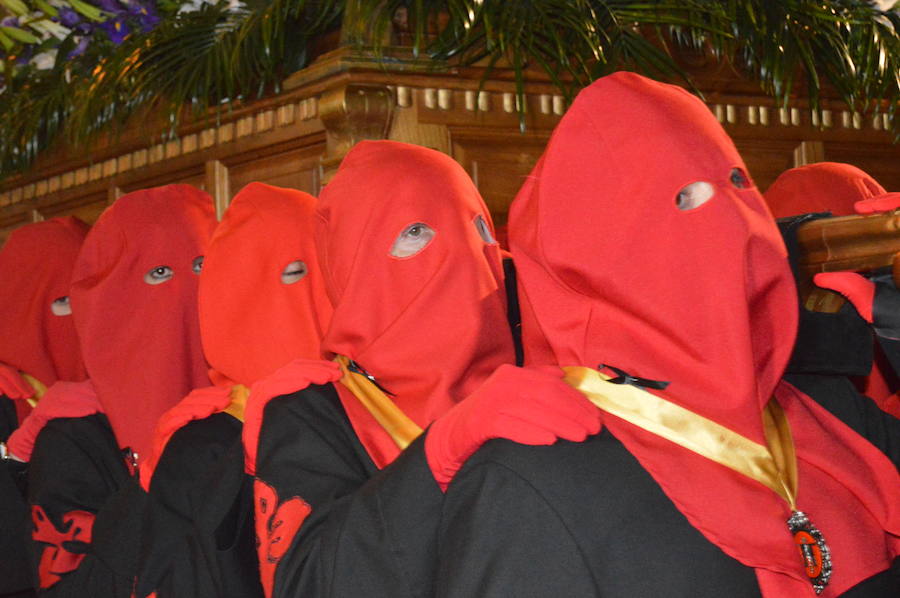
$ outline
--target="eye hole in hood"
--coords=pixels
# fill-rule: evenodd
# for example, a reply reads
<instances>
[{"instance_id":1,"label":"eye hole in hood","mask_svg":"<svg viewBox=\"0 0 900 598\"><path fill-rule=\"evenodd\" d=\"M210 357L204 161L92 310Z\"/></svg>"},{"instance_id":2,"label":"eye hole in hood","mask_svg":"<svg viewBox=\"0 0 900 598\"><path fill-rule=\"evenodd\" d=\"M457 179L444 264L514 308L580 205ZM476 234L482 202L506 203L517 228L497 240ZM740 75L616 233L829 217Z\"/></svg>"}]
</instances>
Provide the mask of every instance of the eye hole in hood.
<instances>
[{"instance_id":1,"label":"eye hole in hood","mask_svg":"<svg viewBox=\"0 0 900 598\"><path fill-rule=\"evenodd\" d=\"M692 210L704 204L712 198L715 193L715 189L711 183L704 181L697 181L682 188L678 193L676 197L676 206L682 211Z\"/></svg>"},{"instance_id":2,"label":"eye hole in hood","mask_svg":"<svg viewBox=\"0 0 900 598\"><path fill-rule=\"evenodd\" d=\"M72 311L71 310L70 300L68 296L64 296L56 299L51 303L51 312L57 316L66 316L71 315Z\"/></svg>"},{"instance_id":3,"label":"eye hole in hood","mask_svg":"<svg viewBox=\"0 0 900 598\"><path fill-rule=\"evenodd\" d=\"M280 276L281 282L286 285L295 283L305 277L308 272L308 269L304 261L296 260L291 262L285 267Z\"/></svg>"},{"instance_id":4,"label":"eye hole in hood","mask_svg":"<svg viewBox=\"0 0 900 598\"><path fill-rule=\"evenodd\" d=\"M158 285L166 282L172 279L174 275L174 272L170 266L158 266L148 271L144 276L144 282L150 285Z\"/></svg>"},{"instance_id":5,"label":"eye hole in hood","mask_svg":"<svg viewBox=\"0 0 900 598\"><path fill-rule=\"evenodd\" d=\"M405 258L413 256L420 252L429 244L436 234L434 230L426 224L418 222L405 227L393 244L390 251L391 256L399 258Z\"/></svg>"}]
</instances>

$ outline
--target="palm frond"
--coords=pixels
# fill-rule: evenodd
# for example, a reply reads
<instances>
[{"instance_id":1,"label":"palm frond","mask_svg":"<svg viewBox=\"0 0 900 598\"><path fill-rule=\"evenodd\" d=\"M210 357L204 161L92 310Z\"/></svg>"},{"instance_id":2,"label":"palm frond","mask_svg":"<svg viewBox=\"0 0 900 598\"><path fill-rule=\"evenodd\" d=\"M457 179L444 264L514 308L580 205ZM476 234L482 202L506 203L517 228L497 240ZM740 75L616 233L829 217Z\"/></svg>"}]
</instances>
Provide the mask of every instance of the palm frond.
<instances>
[{"instance_id":1,"label":"palm frond","mask_svg":"<svg viewBox=\"0 0 900 598\"><path fill-rule=\"evenodd\" d=\"M358 43L385 45L392 17L399 9L407 12L416 50L439 60L454 60L463 65L485 60L488 66L506 62L521 81L522 70L534 64L544 70L566 97L599 76L620 69L629 69L660 78L679 78L690 86L691 79L678 65L669 46L673 44L706 51L730 61L750 78L758 80L763 90L786 106L802 90L814 110L821 110L821 91L830 86L848 104L864 109L875 100L886 100L892 115L896 110L899 49L897 12L883 12L866 0L781 0L666 1L584 0L505 1L501 0L387 0L379 2L354 1L354 18L346 22Z\"/></svg>"},{"instance_id":2,"label":"palm frond","mask_svg":"<svg viewBox=\"0 0 900 598\"><path fill-rule=\"evenodd\" d=\"M73 145L81 147L98 134L116 130L139 110L160 115L170 134L182 119L213 116L233 103L277 91L283 78L306 65L308 42L315 36L341 26L342 40L379 53L398 42L411 44L413 53L432 65L479 65L485 68L482 83L501 66L512 70L519 99L521 125L525 125L525 83L529 68L541 69L566 98L596 78L614 70L627 69L693 86L691 78L678 64L676 46L709 53L719 60L726 60L785 106L799 97L807 98L813 110L821 110L824 96L836 95L860 112L872 110L888 113L891 128L900 136L900 14L877 9L869 0L458 0L249 0L246 9L235 13L223 3L176 14L177 0L159 27L146 34L134 34L121 45L97 44L85 55L67 61L73 40L62 43L54 69L13 76L10 59L1 64L6 88L0 94L0 176L26 168L36 156L64 133Z\"/></svg>"},{"instance_id":3,"label":"palm frond","mask_svg":"<svg viewBox=\"0 0 900 598\"><path fill-rule=\"evenodd\" d=\"M661 34L664 28L681 27L692 32L702 31L704 35L728 36L717 3L687 0L650 2L581 0L555 0L507 2L500 0L389 0L384 2L358 2L356 18L344 26L353 28L356 40L367 40L377 45L385 39L384 31L390 17L400 9L407 12L414 37L414 49L438 60L469 64L484 61L488 66L485 78L497 64L508 64L514 72L520 106L524 107L524 71L532 66L540 67L568 100L579 89L599 76L618 69L630 69L661 78L678 78L690 85L690 79L672 57ZM524 127L524 114L520 113L520 123Z\"/></svg>"},{"instance_id":4,"label":"palm frond","mask_svg":"<svg viewBox=\"0 0 900 598\"><path fill-rule=\"evenodd\" d=\"M282 79L305 65L309 37L335 25L339 3L332 0L273 0L257 10L232 11L224 4L206 5L199 11L181 14L166 22L131 46L123 46L103 65L107 75L94 81L79 101L73 115L72 130L83 134L96 132L93 123L123 122L139 107L154 106L173 131L185 114L185 108L190 108L189 116L198 117L208 114L209 108L229 106L232 102L261 96L268 90L275 90Z\"/></svg>"}]
</instances>

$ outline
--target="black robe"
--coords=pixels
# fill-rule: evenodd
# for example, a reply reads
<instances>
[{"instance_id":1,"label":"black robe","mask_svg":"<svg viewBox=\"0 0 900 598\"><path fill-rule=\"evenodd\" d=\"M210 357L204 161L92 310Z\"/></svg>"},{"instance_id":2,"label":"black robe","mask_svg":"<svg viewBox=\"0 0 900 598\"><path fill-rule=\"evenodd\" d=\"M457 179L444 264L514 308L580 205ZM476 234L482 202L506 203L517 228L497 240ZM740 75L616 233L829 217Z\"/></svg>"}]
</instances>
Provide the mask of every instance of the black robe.
<instances>
[{"instance_id":1,"label":"black robe","mask_svg":"<svg viewBox=\"0 0 900 598\"><path fill-rule=\"evenodd\" d=\"M760 596L754 572L721 551L692 526L627 449L606 429L583 443L560 442L550 447L529 447L502 440L490 441L469 460L452 483L445 498L439 536L440 552L435 584L436 596L443 598L519 596L677 597ZM867 374L872 365L873 336L869 327L848 303L838 314L820 314L801 309L800 332L785 378L886 454L900 469L900 421L880 410L874 402L858 393L848 377ZM900 562L896 560L893 569L864 582L844 595L871 598L900 596ZM900 363L900 343L881 342L890 363Z\"/></svg>"},{"instance_id":2,"label":"black robe","mask_svg":"<svg viewBox=\"0 0 900 598\"><path fill-rule=\"evenodd\" d=\"M422 597L431 595L436 529L443 497L427 465L421 437L413 443L391 464L379 472L356 436L332 384L318 385L271 400L265 408L257 456L257 483L265 483L277 493L277 509L296 496L312 508L275 570L273 596L372 597Z\"/></svg>"},{"instance_id":3,"label":"black robe","mask_svg":"<svg viewBox=\"0 0 900 598\"><path fill-rule=\"evenodd\" d=\"M65 520L71 513L80 511L92 514L94 518L90 541L81 533L66 541L57 543L32 542L34 566L38 566L45 551L86 555L76 569L62 574L53 585L40 591L40 596L65 597L102 596L106 598L130 598L133 588L146 497L129 467L124 454L118 447L107 418L101 414L75 418L60 418L49 421L37 437L29 464L28 503L41 508L49 520L41 525L50 526L59 534L71 533L78 523L70 524Z\"/></svg>"},{"instance_id":4,"label":"black robe","mask_svg":"<svg viewBox=\"0 0 900 598\"><path fill-rule=\"evenodd\" d=\"M24 499L26 464L13 460L0 460L0 597L26 592L34 587L31 572L31 567L26 548L31 526L29 511ZM14 401L4 395L0 395L0 442L7 442L9 435L19 426Z\"/></svg>"},{"instance_id":5,"label":"black robe","mask_svg":"<svg viewBox=\"0 0 900 598\"><path fill-rule=\"evenodd\" d=\"M531 447L500 440L488 443L469 460L452 483L445 497L440 533L439 567L435 588L439 598L543 597L547 596L586 597L748 597L761 595L754 571L725 554L690 524L641 465L607 429L583 443L560 442L549 447ZM803 390L816 386L822 404L839 405L846 422L859 431L873 432L869 439L900 464L900 421L878 410L870 400L859 397L848 382L835 389L818 381ZM900 559L895 560L893 569L878 575L843 594L847 597L885 598L900 596ZM822 401L823 391L834 395ZM835 564L835 575L839 575L840 563Z\"/></svg>"},{"instance_id":6,"label":"black robe","mask_svg":"<svg viewBox=\"0 0 900 598\"><path fill-rule=\"evenodd\" d=\"M265 484L274 491L278 508L295 498L307 503L312 509L278 563L273 583L273 597L308 596L426 597L432 595L437 532L443 495L430 472L424 452L424 434L403 451L393 463L379 471L359 440L332 384L316 385L291 394L274 398L266 405L258 445L256 484ZM508 319L517 365L523 361L520 312L516 290L516 272L512 258L503 258Z\"/></svg>"},{"instance_id":7,"label":"black robe","mask_svg":"<svg viewBox=\"0 0 900 598\"><path fill-rule=\"evenodd\" d=\"M548 596L583 597L739 597L760 595L755 573L720 550L691 525L641 465L606 428L583 443L560 441L548 447L530 447L503 440L492 440L471 457L449 487L444 501L439 534L439 560L435 577L435 595L441 598L544 597ZM866 375L872 366L872 329L848 303L836 314L820 314L801 309L799 334L785 378L882 451L900 468L900 421L881 411L874 402L858 394L848 376ZM892 569L863 583L844 595L848 598L900 597L900 558ZM806 220L798 219L781 227L796 269L796 225ZM900 344L881 343L891 363L900 364Z\"/></svg>"},{"instance_id":8,"label":"black robe","mask_svg":"<svg viewBox=\"0 0 900 598\"><path fill-rule=\"evenodd\" d=\"M223 412L189 423L174 433L167 444L155 470L149 490L150 504L146 517L146 532L141 552L137 596L142 598L154 590L158 598L213 596L220 598L249 598L262 595L255 549L252 509L252 481L243 473L243 453L241 441L242 422Z\"/></svg>"}]
</instances>

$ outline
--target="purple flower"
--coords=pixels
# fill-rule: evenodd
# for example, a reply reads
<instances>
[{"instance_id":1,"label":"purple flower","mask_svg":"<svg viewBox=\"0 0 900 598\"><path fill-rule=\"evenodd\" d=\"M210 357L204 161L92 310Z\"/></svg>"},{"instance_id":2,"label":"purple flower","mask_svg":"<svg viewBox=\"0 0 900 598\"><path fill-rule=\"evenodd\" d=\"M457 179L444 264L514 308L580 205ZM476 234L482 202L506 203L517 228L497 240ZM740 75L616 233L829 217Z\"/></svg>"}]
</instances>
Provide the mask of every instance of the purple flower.
<instances>
[{"instance_id":1,"label":"purple flower","mask_svg":"<svg viewBox=\"0 0 900 598\"><path fill-rule=\"evenodd\" d=\"M10 16L0 20L0 26L9 27L19 27L19 22L18 17Z\"/></svg>"},{"instance_id":2,"label":"purple flower","mask_svg":"<svg viewBox=\"0 0 900 598\"><path fill-rule=\"evenodd\" d=\"M99 24L99 28L103 29L107 34L111 42L117 45L121 44L129 34L130 30L123 16L115 16L117 17L110 18Z\"/></svg>"},{"instance_id":3,"label":"purple flower","mask_svg":"<svg viewBox=\"0 0 900 598\"><path fill-rule=\"evenodd\" d=\"M82 21L81 16L74 10L72 8L63 6L59 8L59 20L61 24L69 28L73 28Z\"/></svg>"},{"instance_id":4,"label":"purple flower","mask_svg":"<svg viewBox=\"0 0 900 598\"><path fill-rule=\"evenodd\" d=\"M135 18L143 31L147 32L153 29L159 23L160 18L153 7L151 3L143 3L138 0L131 0L128 4L128 11L131 16Z\"/></svg>"},{"instance_id":5,"label":"purple flower","mask_svg":"<svg viewBox=\"0 0 900 598\"><path fill-rule=\"evenodd\" d=\"M67 58L70 59L79 56L84 53L89 43L90 38L86 36L82 36L78 38L78 42L73 50L68 53Z\"/></svg>"},{"instance_id":6,"label":"purple flower","mask_svg":"<svg viewBox=\"0 0 900 598\"><path fill-rule=\"evenodd\" d=\"M122 5L116 0L98 0L96 3L100 9L108 13L119 15L117 14L124 12Z\"/></svg>"},{"instance_id":7,"label":"purple flower","mask_svg":"<svg viewBox=\"0 0 900 598\"><path fill-rule=\"evenodd\" d=\"M34 46L29 44L23 47L22 51L20 52L16 58L16 63L23 66L28 64L33 56L34 50Z\"/></svg>"}]
</instances>

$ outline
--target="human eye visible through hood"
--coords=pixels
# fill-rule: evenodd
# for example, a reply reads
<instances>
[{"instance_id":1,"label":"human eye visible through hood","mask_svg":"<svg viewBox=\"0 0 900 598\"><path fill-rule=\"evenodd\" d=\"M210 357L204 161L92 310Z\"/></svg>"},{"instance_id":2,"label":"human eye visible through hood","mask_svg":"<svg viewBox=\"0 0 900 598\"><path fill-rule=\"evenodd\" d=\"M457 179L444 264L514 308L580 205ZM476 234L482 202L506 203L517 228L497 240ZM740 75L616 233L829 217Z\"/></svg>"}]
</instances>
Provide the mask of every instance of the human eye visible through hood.
<instances>
[{"instance_id":1,"label":"human eye visible through hood","mask_svg":"<svg viewBox=\"0 0 900 598\"><path fill-rule=\"evenodd\" d=\"M57 316L66 316L71 315L72 311L71 310L70 301L68 296L64 296L56 299L51 303L51 312Z\"/></svg>"},{"instance_id":2,"label":"human eye visible through hood","mask_svg":"<svg viewBox=\"0 0 900 598\"><path fill-rule=\"evenodd\" d=\"M704 181L697 181L682 188L678 193L676 197L676 205L679 209L684 211L696 209L711 199L715 194L715 189L711 183Z\"/></svg>"},{"instance_id":3,"label":"human eye visible through hood","mask_svg":"<svg viewBox=\"0 0 900 598\"><path fill-rule=\"evenodd\" d=\"M170 266L158 266L148 271L144 276L144 282L150 285L156 285L164 283L173 278L174 272Z\"/></svg>"},{"instance_id":4,"label":"human eye visible through hood","mask_svg":"<svg viewBox=\"0 0 900 598\"><path fill-rule=\"evenodd\" d=\"M426 224L418 222L405 227L393 244L390 251L391 256L399 258L403 258L410 257L417 254L429 244L436 234L434 230Z\"/></svg>"},{"instance_id":5,"label":"human eye visible through hood","mask_svg":"<svg viewBox=\"0 0 900 598\"><path fill-rule=\"evenodd\" d=\"M283 284L294 284L306 276L308 269L304 261L296 260L289 263L284 269L280 275L280 279Z\"/></svg>"}]
</instances>

